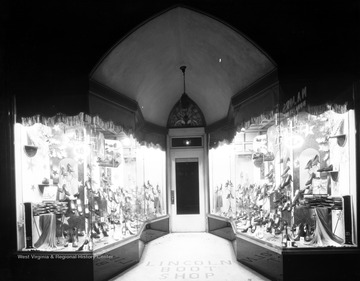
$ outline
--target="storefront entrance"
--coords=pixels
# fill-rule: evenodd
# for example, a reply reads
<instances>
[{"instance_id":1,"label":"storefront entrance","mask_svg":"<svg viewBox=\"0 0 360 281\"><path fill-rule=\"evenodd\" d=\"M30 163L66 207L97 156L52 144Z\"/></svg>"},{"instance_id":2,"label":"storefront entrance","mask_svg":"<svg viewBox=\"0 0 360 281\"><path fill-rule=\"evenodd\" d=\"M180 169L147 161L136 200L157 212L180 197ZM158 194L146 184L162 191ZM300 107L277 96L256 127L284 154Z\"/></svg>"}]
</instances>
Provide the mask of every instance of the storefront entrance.
<instances>
[{"instance_id":1,"label":"storefront entrance","mask_svg":"<svg viewBox=\"0 0 360 281\"><path fill-rule=\"evenodd\" d=\"M206 208L205 199L205 188L205 173L204 148L201 144L201 147L170 147L169 167L170 205L170 226L172 232L201 232L205 231L205 213Z\"/></svg>"}]
</instances>

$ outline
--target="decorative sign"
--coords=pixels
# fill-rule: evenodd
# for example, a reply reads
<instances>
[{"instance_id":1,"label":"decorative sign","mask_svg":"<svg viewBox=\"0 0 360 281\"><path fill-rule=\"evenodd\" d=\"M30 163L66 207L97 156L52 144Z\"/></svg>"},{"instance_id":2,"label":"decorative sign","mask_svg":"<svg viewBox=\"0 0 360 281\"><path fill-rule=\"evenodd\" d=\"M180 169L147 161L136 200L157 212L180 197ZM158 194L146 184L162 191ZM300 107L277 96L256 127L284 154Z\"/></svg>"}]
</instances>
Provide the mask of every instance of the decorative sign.
<instances>
[{"instance_id":1,"label":"decorative sign","mask_svg":"<svg viewBox=\"0 0 360 281\"><path fill-rule=\"evenodd\" d=\"M291 115L296 114L306 107L307 103L306 104L307 94L307 88L306 86L300 90L298 93L284 103L282 111L284 114L288 114Z\"/></svg>"}]
</instances>

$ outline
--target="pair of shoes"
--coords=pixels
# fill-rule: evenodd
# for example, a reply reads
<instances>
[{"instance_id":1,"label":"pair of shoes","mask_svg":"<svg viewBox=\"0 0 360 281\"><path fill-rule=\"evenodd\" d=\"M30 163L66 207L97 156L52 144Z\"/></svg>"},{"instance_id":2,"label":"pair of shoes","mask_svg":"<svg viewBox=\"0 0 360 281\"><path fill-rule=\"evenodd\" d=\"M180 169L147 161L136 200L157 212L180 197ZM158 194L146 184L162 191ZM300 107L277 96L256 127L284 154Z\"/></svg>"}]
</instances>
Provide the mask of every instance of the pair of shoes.
<instances>
[{"instance_id":1,"label":"pair of shoes","mask_svg":"<svg viewBox=\"0 0 360 281\"><path fill-rule=\"evenodd\" d=\"M320 163L319 155L317 154L316 154L313 159L310 159L305 167L305 169L311 169L311 168L319 163Z\"/></svg>"},{"instance_id":2,"label":"pair of shoes","mask_svg":"<svg viewBox=\"0 0 360 281\"><path fill-rule=\"evenodd\" d=\"M333 171L333 165L332 164L329 166L325 167L318 170L316 171L321 172L328 172Z\"/></svg>"}]
</instances>

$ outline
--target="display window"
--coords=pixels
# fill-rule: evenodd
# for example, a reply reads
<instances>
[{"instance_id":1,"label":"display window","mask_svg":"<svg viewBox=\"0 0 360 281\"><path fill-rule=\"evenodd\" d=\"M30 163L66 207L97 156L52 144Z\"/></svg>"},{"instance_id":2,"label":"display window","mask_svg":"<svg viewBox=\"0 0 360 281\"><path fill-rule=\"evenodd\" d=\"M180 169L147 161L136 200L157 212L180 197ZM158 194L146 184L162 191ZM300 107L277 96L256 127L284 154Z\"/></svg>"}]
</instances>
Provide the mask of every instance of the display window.
<instances>
[{"instance_id":1,"label":"display window","mask_svg":"<svg viewBox=\"0 0 360 281\"><path fill-rule=\"evenodd\" d=\"M355 247L357 243L356 222L357 207L356 196L356 161L355 118L353 110L334 110L330 108L317 113L299 112L290 116L274 114L273 118L264 120L259 124L240 130L231 143L220 143L218 147L211 149L209 153L210 201L211 214L229 219L237 235L260 241L279 249L288 248L333 247Z\"/></svg>"},{"instance_id":2,"label":"display window","mask_svg":"<svg viewBox=\"0 0 360 281\"><path fill-rule=\"evenodd\" d=\"M144 223L166 214L165 185L165 152L155 145L142 145L130 134L110 123L102 122L99 118L81 115L72 117L59 116L47 119L33 118L24 118L22 123L15 124L15 159L18 241L18 250L57 251L92 251L119 241L123 241L140 233Z\"/></svg>"}]
</instances>

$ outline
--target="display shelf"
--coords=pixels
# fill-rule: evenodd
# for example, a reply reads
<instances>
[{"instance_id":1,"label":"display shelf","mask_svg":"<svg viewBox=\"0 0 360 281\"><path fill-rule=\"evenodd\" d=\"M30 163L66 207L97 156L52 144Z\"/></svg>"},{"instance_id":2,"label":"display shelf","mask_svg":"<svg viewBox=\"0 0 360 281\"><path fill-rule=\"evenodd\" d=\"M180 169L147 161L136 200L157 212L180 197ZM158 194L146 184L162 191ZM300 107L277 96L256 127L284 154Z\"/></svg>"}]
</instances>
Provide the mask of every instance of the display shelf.
<instances>
[{"instance_id":1,"label":"display shelf","mask_svg":"<svg viewBox=\"0 0 360 281\"><path fill-rule=\"evenodd\" d=\"M64 275L64 270L71 275L70 280L96 280L94 281L107 280L115 276L139 262L142 254L143 245L157 238L169 233L169 216L167 215L151 220L145 222L137 235L115 243L110 243L98 249L91 252L71 251L57 251L41 251L34 249L31 251L17 251L12 258L17 267L13 269L15 280L62 280L66 279ZM25 278L29 275L29 279Z\"/></svg>"},{"instance_id":2,"label":"display shelf","mask_svg":"<svg viewBox=\"0 0 360 281\"><path fill-rule=\"evenodd\" d=\"M234 252L238 261L242 263L272 280L358 280L360 274L357 269L358 264L360 261L360 250L356 247L327 247L315 248L304 244L304 247L297 247L286 248L278 247L271 243L261 240L255 238L245 234L236 233L235 223L230 220L222 217L212 215L208 215L208 225L209 233L232 241L234 245ZM224 237L224 233L228 233L230 228L233 233ZM226 237L235 237L235 240Z\"/></svg>"}]
</instances>

